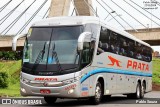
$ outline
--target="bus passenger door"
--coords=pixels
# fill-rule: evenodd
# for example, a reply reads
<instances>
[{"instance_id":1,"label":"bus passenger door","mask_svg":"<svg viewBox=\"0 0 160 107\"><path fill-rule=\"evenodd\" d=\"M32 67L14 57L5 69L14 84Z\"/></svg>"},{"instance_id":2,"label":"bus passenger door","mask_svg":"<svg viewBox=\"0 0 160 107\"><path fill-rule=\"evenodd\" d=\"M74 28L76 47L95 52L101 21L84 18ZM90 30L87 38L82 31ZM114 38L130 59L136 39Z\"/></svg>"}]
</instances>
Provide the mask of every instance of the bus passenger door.
<instances>
[{"instance_id":1,"label":"bus passenger door","mask_svg":"<svg viewBox=\"0 0 160 107\"><path fill-rule=\"evenodd\" d=\"M93 56L90 46L90 42L84 42L83 47L83 49L81 53L81 65L82 73L85 75L89 72L91 71L91 67L90 66L86 66L90 64L92 59L92 54ZM84 97L90 95L91 95L92 91L88 88L90 88L91 78L90 76L88 77L87 78L81 85L81 96Z\"/></svg>"}]
</instances>

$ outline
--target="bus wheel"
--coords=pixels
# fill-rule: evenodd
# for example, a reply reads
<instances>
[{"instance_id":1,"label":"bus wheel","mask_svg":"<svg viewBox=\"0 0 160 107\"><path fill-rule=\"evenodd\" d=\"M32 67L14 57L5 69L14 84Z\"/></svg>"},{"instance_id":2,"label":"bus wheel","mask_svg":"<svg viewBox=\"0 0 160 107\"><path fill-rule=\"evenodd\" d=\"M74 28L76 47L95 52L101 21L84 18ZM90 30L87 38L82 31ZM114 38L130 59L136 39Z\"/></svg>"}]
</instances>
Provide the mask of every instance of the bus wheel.
<instances>
[{"instance_id":1,"label":"bus wheel","mask_svg":"<svg viewBox=\"0 0 160 107\"><path fill-rule=\"evenodd\" d=\"M90 99L91 103L96 104L94 105L98 105L99 104L101 100L103 95L102 94L102 87L100 82L98 81L96 85L95 92L95 96L91 98Z\"/></svg>"},{"instance_id":2,"label":"bus wheel","mask_svg":"<svg viewBox=\"0 0 160 107\"><path fill-rule=\"evenodd\" d=\"M56 102L57 98L48 96L45 96L44 99L47 103L48 104L52 105L53 104Z\"/></svg>"},{"instance_id":3,"label":"bus wheel","mask_svg":"<svg viewBox=\"0 0 160 107\"><path fill-rule=\"evenodd\" d=\"M139 99L141 95L141 87L139 83L137 83L136 92L134 95L134 98Z\"/></svg>"},{"instance_id":4,"label":"bus wheel","mask_svg":"<svg viewBox=\"0 0 160 107\"><path fill-rule=\"evenodd\" d=\"M141 86L140 98L144 98L145 88L145 84L143 82Z\"/></svg>"}]
</instances>

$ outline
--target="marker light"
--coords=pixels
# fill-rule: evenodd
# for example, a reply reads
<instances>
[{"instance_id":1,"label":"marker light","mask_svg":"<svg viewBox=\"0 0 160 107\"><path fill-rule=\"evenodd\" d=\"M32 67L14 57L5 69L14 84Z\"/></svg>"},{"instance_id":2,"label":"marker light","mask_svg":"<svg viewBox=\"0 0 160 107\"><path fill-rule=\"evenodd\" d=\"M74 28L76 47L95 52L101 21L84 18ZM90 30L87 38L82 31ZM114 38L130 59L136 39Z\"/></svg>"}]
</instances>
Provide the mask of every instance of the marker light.
<instances>
[{"instance_id":1,"label":"marker light","mask_svg":"<svg viewBox=\"0 0 160 107\"><path fill-rule=\"evenodd\" d=\"M70 89L68 92L68 94L70 94L74 92L74 89Z\"/></svg>"},{"instance_id":2,"label":"marker light","mask_svg":"<svg viewBox=\"0 0 160 107\"><path fill-rule=\"evenodd\" d=\"M26 90L23 88L21 88L21 91L24 93L26 93Z\"/></svg>"}]
</instances>

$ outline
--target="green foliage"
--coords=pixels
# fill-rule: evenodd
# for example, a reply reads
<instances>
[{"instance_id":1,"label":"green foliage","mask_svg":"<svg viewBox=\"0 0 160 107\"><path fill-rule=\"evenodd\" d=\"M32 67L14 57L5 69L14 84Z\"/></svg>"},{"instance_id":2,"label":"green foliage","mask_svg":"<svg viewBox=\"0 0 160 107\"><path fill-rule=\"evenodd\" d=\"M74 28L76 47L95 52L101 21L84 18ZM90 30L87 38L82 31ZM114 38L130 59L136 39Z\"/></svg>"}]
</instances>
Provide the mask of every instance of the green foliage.
<instances>
[{"instance_id":1,"label":"green foliage","mask_svg":"<svg viewBox=\"0 0 160 107\"><path fill-rule=\"evenodd\" d=\"M8 87L8 74L5 72L0 72L0 88L4 88Z\"/></svg>"},{"instance_id":2,"label":"green foliage","mask_svg":"<svg viewBox=\"0 0 160 107\"><path fill-rule=\"evenodd\" d=\"M153 73L152 81L157 84L160 84L160 59L158 58L153 58L153 65L152 63L153 68L152 66L153 70L152 69Z\"/></svg>"},{"instance_id":3,"label":"green foliage","mask_svg":"<svg viewBox=\"0 0 160 107\"><path fill-rule=\"evenodd\" d=\"M22 58L22 51L15 51L17 52L11 51L0 51L0 59L3 60L18 60Z\"/></svg>"},{"instance_id":4,"label":"green foliage","mask_svg":"<svg viewBox=\"0 0 160 107\"><path fill-rule=\"evenodd\" d=\"M1 88L0 91L0 97L1 95L16 96L20 96L20 81L19 83L20 79L19 81L20 76L21 66L21 60L17 61L0 61L0 74L2 70L4 72L7 74L8 74L8 81L7 79L8 83L8 87L4 88Z\"/></svg>"},{"instance_id":5,"label":"green foliage","mask_svg":"<svg viewBox=\"0 0 160 107\"><path fill-rule=\"evenodd\" d=\"M3 55L3 52L0 51L0 59Z\"/></svg>"}]
</instances>

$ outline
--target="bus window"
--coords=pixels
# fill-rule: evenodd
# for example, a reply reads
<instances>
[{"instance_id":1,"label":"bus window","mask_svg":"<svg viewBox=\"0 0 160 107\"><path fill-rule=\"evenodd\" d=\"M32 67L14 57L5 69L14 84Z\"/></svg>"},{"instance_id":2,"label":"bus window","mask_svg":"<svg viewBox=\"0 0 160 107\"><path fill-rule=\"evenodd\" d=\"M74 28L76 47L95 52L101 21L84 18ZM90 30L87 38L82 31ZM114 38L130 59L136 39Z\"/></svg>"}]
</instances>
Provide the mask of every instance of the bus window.
<instances>
[{"instance_id":1,"label":"bus window","mask_svg":"<svg viewBox=\"0 0 160 107\"><path fill-rule=\"evenodd\" d=\"M152 61L152 49L148 47L147 46L145 53L146 51L146 57L145 55L146 58L147 63L148 62Z\"/></svg>"},{"instance_id":2,"label":"bus window","mask_svg":"<svg viewBox=\"0 0 160 107\"><path fill-rule=\"evenodd\" d=\"M82 54L81 67L83 68L89 64L90 62L91 64L91 60L93 56L93 51L95 51L90 48L90 43L88 42L84 42ZM92 50L92 51L91 52L91 50Z\"/></svg>"},{"instance_id":3,"label":"bus window","mask_svg":"<svg viewBox=\"0 0 160 107\"><path fill-rule=\"evenodd\" d=\"M134 57L135 47L134 49L135 45L135 42L134 41L129 39L128 42L128 51L127 56L133 58L134 58Z\"/></svg>"},{"instance_id":4,"label":"bus window","mask_svg":"<svg viewBox=\"0 0 160 107\"><path fill-rule=\"evenodd\" d=\"M104 52L108 52L109 50L109 32L110 32L107 28L103 27L101 27L100 36L97 50L97 54L103 53Z\"/></svg>"},{"instance_id":5,"label":"bus window","mask_svg":"<svg viewBox=\"0 0 160 107\"><path fill-rule=\"evenodd\" d=\"M110 37L110 50L112 53L119 54L120 51L119 44L118 34L114 32L109 33L111 34Z\"/></svg>"},{"instance_id":6,"label":"bus window","mask_svg":"<svg viewBox=\"0 0 160 107\"><path fill-rule=\"evenodd\" d=\"M125 56L127 56L128 50L128 43L127 39L121 36L120 37L120 50L119 54Z\"/></svg>"},{"instance_id":7,"label":"bus window","mask_svg":"<svg viewBox=\"0 0 160 107\"><path fill-rule=\"evenodd\" d=\"M137 42L135 48L136 46L136 51L135 54L136 52L135 58L141 60L142 60L142 45L141 44Z\"/></svg>"},{"instance_id":8,"label":"bus window","mask_svg":"<svg viewBox=\"0 0 160 107\"><path fill-rule=\"evenodd\" d=\"M147 46L142 45L141 50L142 59L143 61L147 61L146 58L146 53L145 55L146 51L145 53L146 47Z\"/></svg>"}]
</instances>

